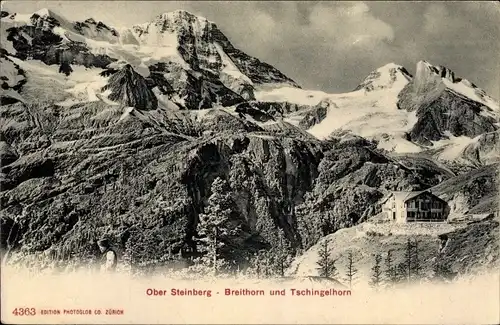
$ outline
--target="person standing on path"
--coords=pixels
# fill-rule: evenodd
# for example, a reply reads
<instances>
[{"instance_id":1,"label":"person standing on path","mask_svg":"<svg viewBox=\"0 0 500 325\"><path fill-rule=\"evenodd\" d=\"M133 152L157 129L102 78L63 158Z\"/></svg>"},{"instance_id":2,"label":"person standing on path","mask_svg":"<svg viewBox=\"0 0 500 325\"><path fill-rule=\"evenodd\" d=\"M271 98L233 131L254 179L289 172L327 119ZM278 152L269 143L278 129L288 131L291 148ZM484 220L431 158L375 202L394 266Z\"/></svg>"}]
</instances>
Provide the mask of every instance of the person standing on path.
<instances>
[{"instance_id":1,"label":"person standing on path","mask_svg":"<svg viewBox=\"0 0 500 325\"><path fill-rule=\"evenodd\" d=\"M97 242L100 250L102 254L102 263L101 270L108 272L111 272L115 270L117 265L117 256L116 252L112 249L108 239L103 239Z\"/></svg>"}]
</instances>

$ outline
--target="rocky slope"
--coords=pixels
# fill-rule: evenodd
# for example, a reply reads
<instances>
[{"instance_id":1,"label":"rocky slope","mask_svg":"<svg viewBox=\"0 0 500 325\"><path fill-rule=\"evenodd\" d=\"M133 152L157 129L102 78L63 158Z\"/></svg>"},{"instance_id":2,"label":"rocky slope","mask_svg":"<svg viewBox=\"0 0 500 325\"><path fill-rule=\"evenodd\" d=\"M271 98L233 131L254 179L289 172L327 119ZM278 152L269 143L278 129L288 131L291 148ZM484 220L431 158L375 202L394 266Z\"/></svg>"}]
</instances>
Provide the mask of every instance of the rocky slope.
<instances>
[{"instance_id":1,"label":"rocky slope","mask_svg":"<svg viewBox=\"0 0 500 325\"><path fill-rule=\"evenodd\" d=\"M2 104L0 108L0 133L2 233L2 248L12 249L16 258L28 254L45 254L60 259L92 257L96 254L95 240L106 234L111 237L120 250L137 249L144 259L154 261L174 254L195 257L199 216L206 209L212 183L218 178L226 180L233 202L231 218L241 229L241 236L233 251L234 256L243 266L245 258L260 249L269 248L280 228L294 249L306 249L315 245L322 237L365 222L379 213L381 199L392 190L418 190L434 187L448 202L468 208L454 210L459 215L475 212L488 213L495 209L491 179L496 165L482 166L498 161L498 135L493 101L475 88L476 97L461 94L455 86L466 81L454 79L448 70L432 70L423 82L420 73L414 78L401 66L389 64L374 71L351 93L334 95L304 90L278 70L235 49L214 23L183 11L162 14L147 23L120 30L90 19L80 22L71 22L47 9L28 15L2 13ZM456 157L456 150L474 164L459 172L434 159L439 156ZM458 150L453 148L462 137L478 139L461 143ZM433 118L441 122L425 126ZM415 154L396 155L401 151Z\"/></svg>"},{"instance_id":2,"label":"rocky slope","mask_svg":"<svg viewBox=\"0 0 500 325\"><path fill-rule=\"evenodd\" d=\"M421 271L424 276L429 278L433 276L437 260L448 267L452 272L467 273L496 268L500 265L498 204L499 192L498 174L499 164L493 164L465 174L450 178L430 188L432 192L447 201L451 209L449 219L451 223L435 224L395 224L385 221L383 215L377 215L366 222L349 228L339 230L332 234L324 237L294 261L288 271L290 275L317 275L318 252L324 240L330 240L331 258L335 260L339 273L339 279L343 279L346 271L348 253L353 253L356 268L360 271L356 277L368 279L371 275L376 253L385 257L391 249L394 266L403 261L408 239L418 242Z\"/></svg>"},{"instance_id":3,"label":"rocky slope","mask_svg":"<svg viewBox=\"0 0 500 325\"><path fill-rule=\"evenodd\" d=\"M23 60L30 59L39 60L48 65L65 63L101 68L112 68L114 63L127 63L145 77L151 77L158 84L171 84L178 94L182 105L190 109L208 108L216 102L228 107L241 99L240 95L247 99L252 99L255 86L263 84L287 84L298 88L296 83L273 67L236 49L214 23L185 11L180 10L159 15L150 22L119 31L91 18L81 22L71 22L49 10L43 9L30 15L21 15L14 13L4 12L2 20L2 31L6 36L2 41L2 47L10 54ZM222 100L214 100L215 96Z\"/></svg>"},{"instance_id":4,"label":"rocky slope","mask_svg":"<svg viewBox=\"0 0 500 325\"><path fill-rule=\"evenodd\" d=\"M402 190L418 190L428 188L454 176L454 175L434 163L421 160L417 158L410 158L404 162L393 159L376 150L376 144L359 137L351 137L347 136L335 140L333 150L328 150L318 167L319 174L314 188L307 194L304 203L297 207L303 247L307 248L315 243L322 237L339 229L362 222L379 213L381 208L380 201L389 191Z\"/></svg>"},{"instance_id":5,"label":"rocky slope","mask_svg":"<svg viewBox=\"0 0 500 325\"><path fill-rule=\"evenodd\" d=\"M433 192L449 202L451 209L450 218L456 217L461 218L468 215L480 215L497 212L499 208L498 202L499 196L499 191L498 174L500 170L500 165L497 163L473 170L469 172L447 180L432 188Z\"/></svg>"},{"instance_id":6,"label":"rocky slope","mask_svg":"<svg viewBox=\"0 0 500 325\"><path fill-rule=\"evenodd\" d=\"M16 102L21 99L19 92L22 88L22 86L26 83L26 79L25 72L6 55L5 51L1 51L0 56L0 63L2 67L0 71L0 79L1 83L0 96L0 104Z\"/></svg>"},{"instance_id":7,"label":"rocky slope","mask_svg":"<svg viewBox=\"0 0 500 325\"><path fill-rule=\"evenodd\" d=\"M424 188L437 182L403 166L374 151L373 144L361 139L321 142L315 139L263 129L226 111L212 111L194 121L187 113L182 125L194 125L191 129L170 128L169 117L159 109L147 110L133 109L124 114L119 106L96 102L73 105L62 110L56 106L23 108L20 103L3 106L3 116L8 116L11 122L25 127L3 129L7 141L20 158L10 155L12 163L2 166L2 187L1 198L4 219L15 220L20 225L17 246L24 252L56 251L85 255L94 247L94 240L104 233L112 234L123 248L130 241L135 245L150 245L148 236L135 239L129 234L138 228L160 237L154 247L171 247L176 252L185 245L192 246L199 213L203 211L213 179L219 176L228 181L236 204L235 211L246 234L239 252L241 257L267 244L278 228L283 229L288 239L298 248L303 240L310 243L325 234L355 223L377 212L372 206L389 190ZM326 213L337 222L318 232L302 233L296 214L296 208L312 199L314 208L298 208L301 219L315 224L318 215Z\"/></svg>"},{"instance_id":8,"label":"rocky slope","mask_svg":"<svg viewBox=\"0 0 500 325\"><path fill-rule=\"evenodd\" d=\"M417 65L417 71L414 79L403 89L399 95L398 108L410 111L416 111L417 121L408 133L409 140L426 145L444 138L448 138L448 133L455 137L464 136L471 138L486 133L498 130L500 112L492 102L488 107L484 97L476 96L477 102L457 91L468 86L463 80L455 78L453 73L444 67L435 67L421 60ZM463 88L457 88L457 84ZM472 86L468 89L473 90Z\"/></svg>"},{"instance_id":9,"label":"rocky slope","mask_svg":"<svg viewBox=\"0 0 500 325\"><path fill-rule=\"evenodd\" d=\"M156 96L148 86L146 81L142 76L135 72L130 65L126 65L119 71L113 74L110 78L107 85L102 88L103 91L109 91L108 99L118 102L126 106L134 107L134 108L146 110L156 109L158 104Z\"/></svg>"},{"instance_id":10,"label":"rocky slope","mask_svg":"<svg viewBox=\"0 0 500 325\"><path fill-rule=\"evenodd\" d=\"M487 165L493 163L498 162L497 158L500 151L500 130L497 131L485 133L479 136L476 142L471 143L467 145L463 151L463 156L469 160L479 165Z\"/></svg>"},{"instance_id":11,"label":"rocky slope","mask_svg":"<svg viewBox=\"0 0 500 325\"><path fill-rule=\"evenodd\" d=\"M404 263L407 241L417 242L420 265L420 276L428 279L433 277L437 263L443 265L453 273L466 274L495 269L500 266L500 258L498 242L499 224L498 218L490 218L461 224L419 225L401 225L386 223L374 223L368 222L349 228L343 229L333 234L327 236L296 259L288 270L286 274L297 276L318 274L318 254L324 240L329 240L329 245L332 250L330 257L334 260L339 274L337 278L343 283L347 283L346 276L349 252L353 255L353 263L358 271L353 282L355 286L366 285L373 273L371 269L375 263L375 255L380 254L383 258L381 268L384 282L386 269L385 262L390 249L393 266Z\"/></svg>"},{"instance_id":12,"label":"rocky slope","mask_svg":"<svg viewBox=\"0 0 500 325\"><path fill-rule=\"evenodd\" d=\"M318 91L309 91L284 87L277 89L259 91L255 96L259 101L294 104L301 106L298 113L287 114L284 118L291 123L297 124L308 119L303 116L308 108L321 105L326 108L326 113L301 126L308 128L308 132L320 139L324 139L336 134L352 133L378 142L378 148L397 153L415 153L428 154L441 161L451 165L457 160L463 165L484 165L499 161L500 153L495 135L500 124L500 113L498 102L468 80L455 77L454 73L445 67L436 67L425 61L417 63L416 76L411 76L404 67L391 63L373 71L354 91L343 94L329 94Z\"/></svg>"}]
</instances>

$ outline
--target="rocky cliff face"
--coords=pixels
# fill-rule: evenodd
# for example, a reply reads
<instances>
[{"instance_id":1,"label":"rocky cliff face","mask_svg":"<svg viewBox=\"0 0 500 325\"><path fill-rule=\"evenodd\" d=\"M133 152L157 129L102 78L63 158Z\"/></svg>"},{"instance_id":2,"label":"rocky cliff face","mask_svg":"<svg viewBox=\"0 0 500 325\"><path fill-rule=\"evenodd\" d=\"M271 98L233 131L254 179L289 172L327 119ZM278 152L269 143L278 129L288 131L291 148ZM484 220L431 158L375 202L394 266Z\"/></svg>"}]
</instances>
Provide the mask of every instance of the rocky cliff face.
<instances>
[{"instance_id":1,"label":"rocky cliff face","mask_svg":"<svg viewBox=\"0 0 500 325\"><path fill-rule=\"evenodd\" d=\"M433 141L437 141L448 137L448 133L454 136L466 136L472 138L485 133L492 132L498 129L498 113L484 103L472 100L446 85L454 85L463 80L456 78L450 70L443 67L435 67L421 60L418 64L415 77L399 94L398 108L416 112L418 120L408 133L408 138L412 141L429 146Z\"/></svg>"},{"instance_id":2,"label":"rocky cliff face","mask_svg":"<svg viewBox=\"0 0 500 325\"><path fill-rule=\"evenodd\" d=\"M29 16L29 19L12 14L2 18L2 32L6 34L6 38L1 46L7 50L10 49L10 54L18 57L24 60L29 59L39 60L48 65L55 64L60 64L65 61L74 64L78 64L87 67L98 67L103 68L115 60L109 56L98 53L92 53L85 43L78 41L73 41L69 39L67 33L74 31L70 23L64 19L50 11L46 10L41 10ZM69 30L66 33L65 28Z\"/></svg>"},{"instance_id":3,"label":"rocky cliff face","mask_svg":"<svg viewBox=\"0 0 500 325\"><path fill-rule=\"evenodd\" d=\"M377 202L388 189L418 189L427 186L425 175L413 172L373 150L373 144L362 139L323 143L313 138L271 129L265 130L232 114L216 110L191 123L188 111L183 121L175 117L183 125L193 123L199 132L185 132L178 128L171 128L174 117L160 117L162 111L133 109L124 114L119 107L97 102L77 105L61 110L56 107L31 107L27 110L19 110L21 103L4 106L5 111L25 129L3 129L10 147L4 152L11 162L2 166L2 187L1 198L4 217L19 224L17 247L23 252L74 251L83 256L93 249L93 240L105 233L112 234L122 248L130 240L133 245L149 245L143 237L130 237L139 228L159 238L158 247L171 247L176 253L183 247L197 248L193 241L199 214L204 210L212 182L217 176L227 180L237 206L236 214L244 230L243 247L237 253L243 256L268 245L277 228L283 229L288 239L298 248L304 239L308 246L321 236L369 217L377 211L369 206ZM314 224L322 214L331 214L335 224L313 233L306 240L297 216ZM158 257L165 253L157 251Z\"/></svg>"},{"instance_id":4,"label":"rocky cliff face","mask_svg":"<svg viewBox=\"0 0 500 325\"><path fill-rule=\"evenodd\" d=\"M0 93L0 104L5 104L12 103L18 101L21 97L19 93L23 86L27 82L26 78L25 71L16 64L11 60L10 60L3 50L0 54L0 64L2 68L0 72L0 80L1 84Z\"/></svg>"},{"instance_id":5,"label":"rocky cliff face","mask_svg":"<svg viewBox=\"0 0 500 325\"><path fill-rule=\"evenodd\" d=\"M319 173L313 190L307 195L304 203L297 207L300 218L300 227L303 246L307 248L316 243L321 237L340 229L363 221L381 212L379 203L384 196L391 191L415 191L427 188L453 176L435 164L421 161L417 158L409 158L404 162L392 159L376 150L376 144L359 137L346 136L334 140L335 145L327 151L318 168Z\"/></svg>"},{"instance_id":6,"label":"rocky cliff face","mask_svg":"<svg viewBox=\"0 0 500 325\"><path fill-rule=\"evenodd\" d=\"M113 107L96 107L82 106L63 113L60 122L61 128L46 136L47 142L34 144L34 148L25 148L26 142L20 143L8 139L22 154L21 158L3 166L2 201L5 216L20 223L19 244L24 252L44 251L50 248L81 247L83 255L92 247L92 240L108 229L126 244L126 238L119 236L136 227L163 233L162 240L178 250L185 245L193 245L192 238L195 234L198 214L202 211L210 192L211 182L218 176L229 181L248 240L246 249L249 253L267 242L258 236L272 233L276 227L283 228L291 239L295 238L296 227L291 216L292 208L310 187L316 175L316 166L321 158L321 148L316 144L290 138L277 138L270 134L266 136L248 134L195 138L163 132L143 121L140 112L133 112L124 120L118 110L112 115ZM42 131L34 125L26 133L26 138L37 139ZM86 116L75 121L73 113L79 111ZM107 119L101 116L100 109L108 110Z\"/></svg>"},{"instance_id":7,"label":"rocky cliff face","mask_svg":"<svg viewBox=\"0 0 500 325\"><path fill-rule=\"evenodd\" d=\"M381 199L392 190L422 190L443 183L442 195L453 202L462 200L468 191L476 194L467 203L475 211L491 211L490 193L489 172L475 180L471 186L449 187L444 185L464 181L431 157L392 155L378 143L360 136L380 136L380 130L409 147L418 143L424 147L451 136L478 137L476 142L470 143L462 153L480 165L494 162L497 154L498 127L495 110L487 96L474 87L475 99L464 95L455 86L468 84L446 70L421 66L413 79L401 66L390 64L373 72L353 93L335 95L303 90L278 70L235 49L214 23L183 11L159 15L151 22L120 31L92 19L72 23L48 10L30 15L2 14L2 104L0 108L0 132L2 235L13 234L3 246L13 247L20 257L25 253L43 253L59 259L94 255L95 240L106 234L112 237L120 249L143 247L152 261L179 252L186 257L196 256L199 215L206 209L212 183L218 178L225 180L235 204L231 216L242 229L238 247L233 252L241 261L259 249L268 248L281 229L294 248L312 247L321 237L364 222L379 212Z\"/></svg>"},{"instance_id":8,"label":"rocky cliff face","mask_svg":"<svg viewBox=\"0 0 500 325\"><path fill-rule=\"evenodd\" d=\"M174 80L188 80L194 75L198 79L207 80L202 82L213 84L219 82L227 89L223 90L226 97L242 96L246 99L253 99L254 84L275 83L286 83L298 87L295 82L271 66L245 54L235 48L214 23L185 11L180 10L157 16L152 22L134 26L133 31L140 43L149 46L155 46L167 42L172 42L172 37L182 59L195 73L191 73L170 63L162 70L170 75L165 78L179 84ZM179 85L177 92L185 93L204 94L205 90L193 90L193 86ZM206 108L205 99L198 100L194 99L188 101L187 108L196 108L195 106ZM182 77L182 73L187 73L188 77ZM234 99L230 99L231 103L234 104ZM172 70L178 71L172 75Z\"/></svg>"},{"instance_id":9,"label":"rocky cliff face","mask_svg":"<svg viewBox=\"0 0 500 325\"><path fill-rule=\"evenodd\" d=\"M119 37L118 31L113 28L108 27L107 25L100 21L96 22L93 18L89 18L82 22L74 22L73 25L74 30L78 32L82 35L87 36L92 39L100 41L104 41L112 43L115 43L119 41L118 39Z\"/></svg>"},{"instance_id":10,"label":"rocky cliff face","mask_svg":"<svg viewBox=\"0 0 500 325\"><path fill-rule=\"evenodd\" d=\"M107 85L103 87L103 91L109 91L109 95L108 98L113 101L116 101L126 106L138 108L136 109L151 110L156 109L158 104L157 99L155 95L148 86L147 82L142 76L135 72L130 65L127 65L111 76Z\"/></svg>"},{"instance_id":11,"label":"rocky cliff face","mask_svg":"<svg viewBox=\"0 0 500 325\"><path fill-rule=\"evenodd\" d=\"M492 163L498 162L498 158L500 155L500 130L486 133L478 137L477 142L470 144L465 148L463 152L463 156L469 160L479 165L488 165Z\"/></svg>"},{"instance_id":12,"label":"rocky cliff face","mask_svg":"<svg viewBox=\"0 0 500 325\"><path fill-rule=\"evenodd\" d=\"M7 35L1 46L11 50L9 53L23 60L29 59L40 60L48 65L57 64L82 65L86 67L110 68L111 63L124 61L145 77L150 77L154 81L153 85L170 84L183 100L178 104L189 109L207 108L216 105L230 106L245 99L254 99L254 84L275 83L279 84L284 83L297 87L296 83L273 67L235 49L214 23L185 11L180 10L160 15L150 22L134 26L130 29L119 31L91 18L84 21L71 23L50 10L41 10L28 17L6 13L2 19L3 31ZM141 46L137 53L131 52L124 56L123 53L129 51L122 46L130 44Z\"/></svg>"}]
</instances>

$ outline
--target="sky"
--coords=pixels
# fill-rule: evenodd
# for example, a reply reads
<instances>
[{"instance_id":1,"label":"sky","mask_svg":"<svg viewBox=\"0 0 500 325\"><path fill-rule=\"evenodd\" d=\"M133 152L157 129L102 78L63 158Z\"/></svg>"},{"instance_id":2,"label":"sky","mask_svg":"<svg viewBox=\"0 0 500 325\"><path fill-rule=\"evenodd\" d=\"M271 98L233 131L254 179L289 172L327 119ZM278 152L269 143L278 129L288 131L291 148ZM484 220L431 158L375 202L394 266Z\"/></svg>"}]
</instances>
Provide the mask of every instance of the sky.
<instances>
[{"instance_id":1,"label":"sky","mask_svg":"<svg viewBox=\"0 0 500 325\"><path fill-rule=\"evenodd\" d=\"M191 2L161 1L17 1L3 3L6 10L22 13L30 13L42 8L48 8L70 20L83 20L91 17L113 27L126 26L150 21L157 15L179 9L184 9L213 21L237 48L274 66L297 82L304 88L336 93L353 90L371 71L391 62L404 66L410 73L414 73L417 61L425 60L434 65L442 65L454 71L457 76L467 79L483 89L492 97L500 99L500 2L455 2L451 1L441 2L397 2L283 1L279 2L265 1L195 1Z\"/></svg>"}]
</instances>

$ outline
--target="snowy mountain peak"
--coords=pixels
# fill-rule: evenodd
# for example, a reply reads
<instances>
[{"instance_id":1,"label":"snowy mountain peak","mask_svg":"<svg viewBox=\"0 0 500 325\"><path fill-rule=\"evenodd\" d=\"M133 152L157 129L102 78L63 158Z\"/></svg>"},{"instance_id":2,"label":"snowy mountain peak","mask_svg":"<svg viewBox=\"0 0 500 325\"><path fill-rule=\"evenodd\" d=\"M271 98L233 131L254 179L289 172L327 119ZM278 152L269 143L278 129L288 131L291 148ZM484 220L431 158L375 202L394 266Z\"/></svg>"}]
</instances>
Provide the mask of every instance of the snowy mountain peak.
<instances>
[{"instance_id":1,"label":"snowy mountain peak","mask_svg":"<svg viewBox=\"0 0 500 325\"><path fill-rule=\"evenodd\" d=\"M53 28L55 26L59 26L68 24L67 20L66 20L56 13L46 8L44 8L29 14L20 14L13 12L2 11L2 24L9 24L10 28L12 23L15 25L24 24L47 29Z\"/></svg>"},{"instance_id":2,"label":"snowy mountain peak","mask_svg":"<svg viewBox=\"0 0 500 325\"><path fill-rule=\"evenodd\" d=\"M366 91L370 91L389 88L401 88L405 86L412 77L410 73L402 66L394 63L389 63L371 72L359 86L355 90L365 89Z\"/></svg>"},{"instance_id":3,"label":"snowy mountain peak","mask_svg":"<svg viewBox=\"0 0 500 325\"><path fill-rule=\"evenodd\" d=\"M42 17L49 16L53 15L53 12L46 8L43 8L39 10L33 13L36 14Z\"/></svg>"},{"instance_id":4,"label":"snowy mountain peak","mask_svg":"<svg viewBox=\"0 0 500 325\"><path fill-rule=\"evenodd\" d=\"M404 70L404 67L393 62L392 62L390 63L389 63L377 69L378 70L382 70L395 69L399 69L403 68Z\"/></svg>"},{"instance_id":5,"label":"snowy mountain peak","mask_svg":"<svg viewBox=\"0 0 500 325\"><path fill-rule=\"evenodd\" d=\"M187 108L198 108L202 97L200 93L203 85L207 84L222 98L222 93L227 92L221 103L227 103L229 98L241 96L252 100L255 86L260 84L273 85L287 84L293 87L299 87L296 83L272 66L246 54L234 47L216 24L185 10L178 10L161 14L155 17L151 21L131 27L115 28L109 27L103 22L90 18L80 21L69 21L50 10L44 9L32 14L16 14L2 13L2 46L10 55L15 55L23 60L39 60L48 65L70 63L72 67L82 65L88 68L104 68L110 71L128 64L132 66L135 72L145 79L148 87L162 89L172 88L181 95ZM117 85L114 93L131 95L129 90L119 92ZM132 78L127 85L132 84L137 78ZM123 76L130 69L123 69ZM144 107L148 105L137 104ZM163 91L163 95L169 91Z\"/></svg>"},{"instance_id":6,"label":"snowy mountain peak","mask_svg":"<svg viewBox=\"0 0 500 325\"><path fill-rule=\"evenodd\" d=\"M429 61L422 60L417 63L417 71L419 68L422 72L425 71L432 73L448 80L451 82L460 82L461 80L462 79L458 78L455 77L455 73L451 70L443 66L435 66L428 62Z\"/></svg>"},{"instance_id":7,"label":"snowy mountain peak","mask_svg":"<svg viewBox=\"0 0 500 325\"><path fill-rule=\"evenodd\" d=\"M99 41L105 41L110 43L114 43L118 42L119 33L116 29L109 27L101 21L97 21L93 18L89 18L82 22L77 21L73 23L73 29L79 34L91 39Z\"/></svg>"},{"instance_id":8,"label":"snowy mountain peak","mask_svg":"<svg viewBox=\"0 0 500 325\"><path fill-rule=\"evenodd\" d=\"M33 26L41 28L47 30L52 29L55 27L60 27L70 31L73 24L62 16L52 10L47 9L46 7L35 12L30 16L29 23Z\"/></svg>"},{"instance_id":9,"label":"snowy mountain peak","mask_svg":"<svg viewBox=\"0 0 500 325\"><path fill-rule=\"evenodd\" d=\"M462 96L464 96L472 100L480 103L494 110L499 110L499 105L497 101L491 97L487 95L485 91L468 80L457 77L453 71L443 66L437 66L433 65L427 61L423 60L417 63L415 79L415 85L421 89L430 83L434 84L442 82L445 87Z\"/></svg>"},{"instance_id":10,"label":"snowy mountain peak","mask_svg":"<svg viewBox=\"0 0 500 325\"><path fill-rule=\"evenodd\" d=\"M386 73L391 74L397 74L409 80L412 78L411 74L402 66L395 63L389 63L381 67L376 70L382 74Z\"/></svg>"},{"instance_id":11,"label":"snowy mountain peak","mask_svg":"<svg viewBox=\"0 0 500 325\"><path fill-rule=\"evenodd\" d=\"M57 13L53 11L46 8L44 8L34 12L31 16L32 20L41 18L44 19L51 19L56 20L61 23L67 22L67 20Z\"/></svg>"},{"instance_id":12,"label":"snowy mountain peak","mask_svg":"<svg viewBox=\"0 0 500 325\"><path fill-rule=\"evenodd\" d=\"M215 27L215 24L203 17L194 14L188 11L184 10L175 10L177 11L167 12L159 15L155 17L152 21L134 26L135 29L148 29L151 25L155 26L160 27L157 31L162 33L167 32L179 32L188 29L194 31L192 32L202 29L207 29L208 26L212 26Z\"/></svg>"},{"instance_id":13,"label":"snowy mountain peak","mask_svg":"<svg viewBox=\"0 0 500 325\"><path fill-rule=\"evenodd\" d=\"M185 43L195 43L195 40L201 41L202 36L206 42L209 37L210 31L216 28L215 24L203 17L197 16L190 12L183 10L176 10L176 11L164 13L156 16L152 21L132 26L132 30L142 44L158 46L158 45L165 46L163 45L175 46L175 42L180 44ZM169 44L165 44L166 40ZM177 39L176 42L172 40Z\"/></svg>"},{"instance_id":14,"label":"snowy mountain peak","mask_svg":"<svg viewBox=\"0 0 500 325\"><path fill-rule=\"evenodd\" d=\"M173 19L191 21L197 20L200 21L204 21L208 22L208 20L204 17L196 15L188 11L184 10L174 10L176 11L168 12L164 13L156 17L158 18L165 19Z\"/></svg>"},{"instance_id":15,"label":"snowy mountain peak","mask_svg":"<svg viewBox=\"0 0 500 325\"><path fill-rule=\"evenodd\" d=\"M439 76L438 69L426 61L421 61L417 62L415 76L413 85L414 89L418 92L424 91L425 87L429 84L441 83Z\"/></svg>"}]
</instances>

